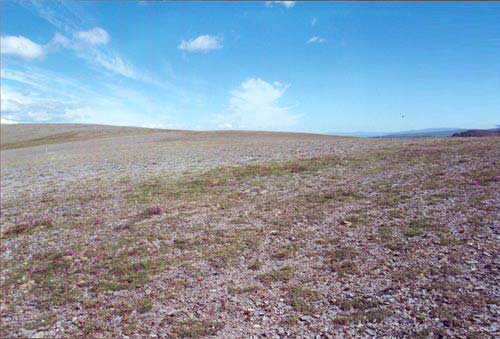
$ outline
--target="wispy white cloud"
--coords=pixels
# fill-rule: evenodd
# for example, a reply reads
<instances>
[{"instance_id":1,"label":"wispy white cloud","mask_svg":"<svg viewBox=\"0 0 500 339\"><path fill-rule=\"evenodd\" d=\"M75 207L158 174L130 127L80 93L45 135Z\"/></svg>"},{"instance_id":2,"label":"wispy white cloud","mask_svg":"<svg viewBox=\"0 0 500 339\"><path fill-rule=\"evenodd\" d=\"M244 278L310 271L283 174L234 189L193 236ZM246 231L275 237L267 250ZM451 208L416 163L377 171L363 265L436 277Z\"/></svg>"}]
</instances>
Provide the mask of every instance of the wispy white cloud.
<instances>
[{"instance_id":1,"label":"wispy white cloud","mask_svg":"<svg viewBox=\"0 0 500 339\"><path fill-rule=\"evenodd\" d=\"M1 80L15 84L17 87L29 89L24 91L26 93L52 93L54 97L63 98L77 98L84 94L90 95L95 93L73 79L66 78L52 72L35 67L31 65L23 65L21 69L1 68ZM9 85L4 83L5 87Z\"/></svg>"},{"instance_id":2,"label":"wispy white cloud","mask_svg":"<svg viewBox=\"0 0 500 339\"><path fill-rule=\"evenodd\" d=\"M245 81L236 89L230 92L230 97L228 109L226 113L215 116L213 122L217 128L226 129L268 130L286 130L294 126L298 121L298 116L291 113L290 108L279 105L279 101L290 86L279 82L269 83L259 78L250 78Z\"/></svg>"},{"instance_id":3,"label":"wispy white cloud","mask_svg":"<svg viewBox=\"0 0 500 339\"><path fill-rule=\"evenodd\" d=\"M82 58L90 64L94 66L100 67L109 72L118 74L131 79L140 80L146 80L147 77L140 72L130 63L112 51L95 48L92 46L106 44L109 40L109 34L102 28L97 27L87 31L79 31L73 34L74 38L71 39L58 32L54 36L52 40L47 45L47 50L52 51L59 47L74 51L78 57Z\"/></svg>"},{"instance_id":4,"label":"wispy white cloud","mask_svg":"<svg viewBox=\"0 0 500 339\"><path fill-rule=\"evenodd\" d=\"M315 26L317 22L317 18L315 17L314 16L311 20L311 26L314 27Z\"/></svg>"},{"instance_id":5,"label":"wispy white cloud","mask_svg":"<svg viewBox=\"0 0 500 339\"><path fill-rule=\"evenodd\" d=\"M42 2L34 1L22 1L20 4L39 16L60 31L56 33L51 41L44 45L40 45L41 55L54 52L59 48L67 49L72 51L78 56L94 67L108 73L112 73L136 80L146 80L150 78L140 72L129 62L121 55L106 46L111 39L109 34L103 27L94 27L89 29L94 21L88 17L87 13L84 13L81 8L73 3L67 3L60 1L46 1ZM2 37L2 45L5 44Z\"/></svg>"},{"instance_id":6,"label":"wispy white cloud","mask_svg":"<svg viewBox=\"0 0 500 339\"><path fill-rule=\"evenodd\" d=\"M114 55L110 52L104 52L96 48L87 48L90 46L106 44L109 40L109 34L102 28L97 27L87 31L79 31L74 34L75 39L70 39L57 31L51 41L44 45L36 44L27 38L20 36L11 36L1 37L1 52L4 54L31 60L39 58L49 53L54 52L60 47L74 51L77 55L93 65L101 67L108 71L133 79L139 80L143 80L147 77L139 73L133 66L118 55Z\"/></svg>"},{"instance_id":7,"label":"wispy white cloud","mask_svg":"<svg viewBox=\"0 0 500 339\"><path fill-rule=\"evenodd\" d=\"M123 76L132 79L139 80L143 80L147 77L143 75L131 64L124 60L121 56L103 52L99 50L90 50L86 51L79 51L78 54L90 63L97 66L102 67L106 70Z\"/></svg>"},{"instance_id":8,"label":"wispy white cloud","mask_svg":"<svg viewBox=\"0 0 500 339\"><path fill-rule=\"evenodd\" d=\"M12 55L12 56L31 60L41 58L44 54L44 49L42 45L36 43L25 37L21 36L1 36L1 54Z\"/></svg>"},{"instance_id":9,"label":"wispy white cloud","mask_svg":"<svg viewBox=\"0 0 500 339\"><path fill-rule=\"evenodd\" d=\"M327 41L323 38L316 36L314 36L310 38L307 42L307 44L315 43L319 43L320 44L325 42Z\"/></svg>"},{"instance_id":10,"label":"wispy white cloud","mask_svg":"<svg viewBox=\"0 0 500 339\"><path fill-rule=\"evenodd\" d=\"M201 93L204 89L200 86L200 92L185 88L171 82L160 75L151 73L136 66L109 44L112 37L103 27L97 27L97 21L77 3L56 1L51 2L23 1L19 3L55 27L57 32L49 42L40 45L43 55L65 51L73 53L99 74L99 81L89 82L49 71L34 63L9 57L4 60L1 70L2 86L3 93L1 98L2 112L2 119L17 122L31 122L35 121L97 123L142 126L183 127L173 115L201 106L205 100ZM2 36L2 52L4 52L4 42ZM217 42L222 46L221 39ZM208 44L208 48L214 47Z\"/></svg>"},{"instance_id":11,"label":"wispy white cloud","mask_svg":"<svg viewBox=\"0 0 500 339\"><path fill-rule=\"evenodd\" d=\"M220 49L223 47L222 43L222 39L218 37L209 35L202 35L194 39L186 41L183 41L179 44L178 49L190 52L208 52L214 50Z\"/></svg>"},{"instance_id":12,"label":"wispy white cloud","mask_svg":"<svg viewBox=\"0 0 500 339\"><path fill-rule=\"evenodd\" d=\"M24 105L32 103L32 99L28 96L22 93L14 91L4 84L0 89L1 98L2 102L2 111L8 111L20 105Z\"/></svg>"},{"instance_id":13,"label":"wispy white cloud","mask_svg":"<svg viewBox=\"0 0 500 339\"><path fill-rule=\"evenodd\" d=\"M37 15L55 27L59 30L67 33L77 31L79 27L85 24L85 21L81 14L75 7L73 3L61 1L45 1L23 0L18 2L18 4L24 7L28 10Z\"/></svg>"},{"instance_id":14,"label":"wispy white cloud","mask_svg":"<svg viewBox=\"0 0 500 339\"><path fill-rule=\"evenodd\" d=\"M56 99L43 96L36 92L28 91L24 93L9 86L10 85L2 84L1 95L2 115L6 116L8 120L20 122L45 122L59 120L64 117L64 108L68 108L74 106L74 102L56 98Z\"/></svg>"},{"instance_id":15,"label":"wispy white cloud","mask_svg":"<svg viewBox=\"0 0 500 339\"><path fill-rule=\"evenodd\" d=\"M10 120L18 122L79 122L67 118L66 110L75 109L82 105L86 101L94 101L99 97L99 93L88 89L86 86L79 83L72 79L68 79L48 71L28 65L24 65L19 69L2 68L1 73L2 82L1 95L2 116Z\"/></svg>"},{"instance_id":16,"label":"wispy white cloud","mask_svg":"<svg viewBox=\"0 0 500 339\"><path fill-rule=\"evenodd\" d=\"M3 118L0 118L1 121L0 122L2 124L16 124L19 122L5 118L1 117Z\"/></svg>"},{"instance_id":17,"label":"wispy white cloud","mask_svg":"<svg viewBox=\"0 0 500 339\"><path fill-rule=\"evenodd\" d=\"M70 49L74 49L75 48L74 44L70 39L63 35L58 32L57 31L54 35L53 39L49 42L48 46L49 48L54 47L59 47L59 46Z\"/></svg>"},{"instance_id":18,"label":"wispy white cloud","mask_svg":"<svg viewBox=\"0 0 500 339\"><path fill-rule=\"evenodd\" d=\"M295 6L295 2L297 1L266 1L265 4L268 7L272 7L274 3L275 4L279 4L282 5L287 8L291 8Z\"/></svg>"},{"instance_id":19,"label":"wispy white cloud","mask_svg":"<svg viewBox=\"0 0 500 339\"><path fill-rule=\"evenodd\" d=\"M95 27L95 28L85 31L79 31L75 33L75 37L80 40L92 45L104 45L108 43L110 39L109 35L106 30L103 29L99 27Z\"/></svg>"},{"instance_id":20,"label":"wispy white cloud","mask_svg":"<svg viewBox=\"0 0 500 339\"><path fill-rule=\"evenodd\" d=\"M153 126L169 128L178 128L182 126L170 115L177 112L174 106L169 104L169 99L165 100L166 95L149 97L142 92L111 80L97 84L91 84L59 75L32 65L19 64L20 69L2 68L1 73L2 82L1 95L2 118L16 122L68 122L110 124L136 126Z\"/></svg>"}]
</instances>

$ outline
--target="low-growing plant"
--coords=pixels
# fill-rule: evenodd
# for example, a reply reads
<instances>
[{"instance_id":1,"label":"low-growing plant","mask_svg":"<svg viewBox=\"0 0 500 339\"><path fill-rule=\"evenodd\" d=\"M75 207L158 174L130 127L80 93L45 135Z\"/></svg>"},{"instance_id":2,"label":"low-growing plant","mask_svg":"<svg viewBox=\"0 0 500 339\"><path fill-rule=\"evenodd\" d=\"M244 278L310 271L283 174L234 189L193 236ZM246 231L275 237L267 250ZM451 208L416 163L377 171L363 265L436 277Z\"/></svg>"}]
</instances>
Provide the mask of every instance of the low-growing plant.
<instances>
[{"instance_id":1,"label":"low-growing plant","mask_svg":"<svg viewBox=\"0 0 500 339\"><path fill-rule=\"evenodd\" d=\"M377 307L361 311L356 311L350 315L344 316L340 316L333 319L333 322L337 324L344 325L364 323L375 323L383 321L386 318L392 315L392 312L388 310L380 308L381 307Z\"/></svg>"},{"instance_id":2,"label":"low-growing plant","mask_svg":"<svg viewBox=\"0 0 500 339\"><path fill-rule=\"evenodd\" d=\"M352 299L344 299L336 300L334 303L342 309L342 310L347 311L352 309L357 310L366 310L372 308L378 307L379 303L376 301L370 298L364 296L360 296Z\"/></svg>"},{"instance_id":3,"label":"low-growing plant","mask_svg":"<svg viewBox=\"0 0 500 339\"><path fill-rule=\"evenodd\" d=\"M175 324L171 334L173 338L204 338L215 335L222 329L223 325L221 322L209 321L207 320L190 319L178 322Z\"/></svg>"},{"instance_id":4,"label":"low-growing plant","mask_svg":"<svg viewBox=\"0 0 500 339\"><path fill-rule=\"evenodd\" d=\"M229 287L228 289L230 293L237 294L245 294L254 292L259 290L260 289L259 287L254 285L249 285L251 286L237 287Z\"/></svg>"},{"instance_id":5,"label":"low-growing plant","mask_svg":"<svg viewBox=\"0 0 500 339\"><path fill-rule=\"evenodd\" d=\"M286 266L279 269L276 269L263 274L257 276L258 280L265 284L269 284L273 282L286 282L293 278L293 275L295 271L292 267L288 266Z\"/></svg>"},{"instance_id":6,"label":"low-growing plant","mask_svg":"<svg viewBox=\"0 0 500 339\"><path fill-rule=\"evenodd\" d=\"M341 247L343 248L339 248L332 251L328 251L326 255L329 258L335 261L338 261L351 260L358 256L360 254L357 250L352 247Z\"/></svg>"},{"instance_id":7,"label":"low-growing plant","mask_svg":"<svg viewBox=\"0 0 500 339\"><path fill-rule=\"evenodd\" d=\"M150 210L150 214L153 215L159 215L164 213L164 211L163 207L162 207L158 205L154 205L156 206L152 206Z\"/></svg>"},{"instance_id":8,"label":"low-growing plant","mask_svg":"<svg viewBox=\"0 0 500 339\"><path fill-rule=\"evenodd\" d=\"M288 244L280 248L273 254L273 258L281 260L289 258L293 256L297 251L297 246L296 246L292 244Z\"/></svg>"},{"instance_id":9,"label":"low-growing plant","mask_svg":"<svg viewBox=\"0 0 500 339\"><path fill-rule=\"evenodd\" d=\"M311 313L313 309L312 302L319 301L321 298L320 294L316 291L302 286L293 286L288 288L285 298L286 302L290 305L297 311L306 314Z\"/></svg>"},{"instance_id":10,"label":"low-growing plant","mask_svg":"<svg viewBox=\"0 0 500 339\"><path fill-rule=\"evenodd\" d=\"M140 313L144 313L148 312L152 310L153 306L152 300L148 297L143 297L139 302L137 306L137 311Z\"/></svg>"},{"instance_id":11,"label":"low-growing plant","mask_svg":"<svg viewBox=\"0 0 500 339\"><path fill-rule=\"evenodd\" d=\"M248 268L251 270L259 270L262 266L263 265L261 261L257 259L255 260L249 264Z\"/></svg>"},{"instance_id":12,"label":"low-growing plant","mask_svg":"<svg viewBox=\"0 0 500 339\"><path fill-rule=\"evenodd\" d=\"M341 278L345 276L346 275L354 275L359 273L359 270L357 266L354 262L350 260L346 260L339 263L336 261L332 261L330 264L330 268L334 271L338 273Z\"/></svg>"}]
</instances>

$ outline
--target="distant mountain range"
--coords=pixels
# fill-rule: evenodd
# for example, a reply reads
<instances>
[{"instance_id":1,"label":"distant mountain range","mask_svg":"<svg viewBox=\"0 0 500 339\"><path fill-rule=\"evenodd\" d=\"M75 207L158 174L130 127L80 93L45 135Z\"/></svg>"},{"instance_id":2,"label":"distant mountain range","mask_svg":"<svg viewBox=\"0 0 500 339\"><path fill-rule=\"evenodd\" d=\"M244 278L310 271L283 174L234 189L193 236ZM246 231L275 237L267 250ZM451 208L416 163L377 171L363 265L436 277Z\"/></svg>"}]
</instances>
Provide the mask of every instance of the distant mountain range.
<instances>
[{"instance_id":1,"label":"distant mountain range","mask_svg":"<svg viewBox=\"0 0 500 339\"><path fill-rule=\"evenodd\" d=\"M412 130L388 133L386 132L366 132L362 131L346 133L342 133L332 132L327 134L333 135L358 137L373 138L414 138L437 137L448 137L455 136L459 137L474 136L489 136L500 135L500 128L480 130L472 130L461 128L430 128L428 129Z\"/></svg>"},{"instance_id":2,"label":"distant mountain range","mask_svg":"<svg viewBox=\"0 0 500 339\"><path fill-rule=\"evenodd\" d=\"M496 128L494 129L482 130L478 129L468 130L460 132L455 133L451 136L453 137L473 137L494 136L500 136L500 128Z\"/></svg>"},{"instance_id":3,"label":"distant mountain range","mask_svg":"<svg viewBox=\"0 0 500 339\"><path fill-rule=\"evenodd\" d=\"M456 133L462 132L467 130L466 129L452 128L429 128L431 129L414 130L404 131L388 134L383 135L378 137L389 138L412 138L433 137L449 137Z\"/></svg>"},{"instance_id":4,"label":"distant mountain range","mask_svg":"<svg viewBox=\"0 0 500 339\"><path fill-rule=\"evenodd\" d=\"M361 131L346 133L339 133L335 132L327 133L332 135L347 136L359 137L374 138L404 138L427 137L448 137L456 133L466 131L466 129L454 128L428 128L430 129L412 130L404 131L388 133L389 132L369 132Z\"/></svg>"}]
</instances>

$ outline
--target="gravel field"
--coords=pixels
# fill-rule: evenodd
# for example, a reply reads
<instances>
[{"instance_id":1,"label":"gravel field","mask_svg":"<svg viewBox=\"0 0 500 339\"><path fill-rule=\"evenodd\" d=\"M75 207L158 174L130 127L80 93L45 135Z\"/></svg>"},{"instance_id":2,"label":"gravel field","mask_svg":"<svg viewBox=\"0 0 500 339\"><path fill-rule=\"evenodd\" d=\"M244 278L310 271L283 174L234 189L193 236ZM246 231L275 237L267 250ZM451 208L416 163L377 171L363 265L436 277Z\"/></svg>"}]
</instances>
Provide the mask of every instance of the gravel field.
<instances>
[{"instance_id":1,"label":"gravel field","mask_svg":"<svg viewBox=\"0 0 500 339\"><path fill-rule=\"evenodd\" d=\"M214 338L500 338L500 137L423 139L357 139L308 134L252 132L198 132L76 125L2 125L1 178L1 337Z\"/></svg>"}]
</instances>

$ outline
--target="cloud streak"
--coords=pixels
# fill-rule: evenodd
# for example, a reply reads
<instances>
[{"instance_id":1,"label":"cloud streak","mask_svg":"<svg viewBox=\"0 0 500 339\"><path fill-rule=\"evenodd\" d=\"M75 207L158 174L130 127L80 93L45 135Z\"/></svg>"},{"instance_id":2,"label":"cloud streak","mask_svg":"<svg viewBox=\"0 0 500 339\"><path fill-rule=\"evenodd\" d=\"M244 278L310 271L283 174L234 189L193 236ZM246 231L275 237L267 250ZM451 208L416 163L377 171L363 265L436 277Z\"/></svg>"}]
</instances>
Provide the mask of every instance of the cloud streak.
<instances>
[{"instance_id":1,"label":"cloud streak","mask_svg":"<svg viewBox=\"0 0 500 339\"><path fill-rule=\"evenodd\" d=\"M80 40L92 45L103 45L107 44L110 40L109 34L103 29L99 27L95 27L95 28L85 31L79 31L75 33L75 37Z\"/></svg>"},{"instance_id":2,"label":"cloud streak","mask_svg":"<svg viewBox=\"0 0 500 339\"><path fill-rule=\"evenodd\" d=\"M27 60L32 60L41 58L49 53L56 52L59 47L74 51L80 57L84 59L91 64L103 67L106 70L132 79L143 80L147 77L140 75L138 71L130 64L125 61L121 56L110 53L106 53L96 48L88 48L89 46L102 45L107 44L110 40L109 35L104 29L98 27L85 31L79 31L74 34L74 39L70 39L59 32L55 33L54 37L47 44L43 45L38 44L23 36L9 36L1 37L1 53L7 55Z\"/></svg>"},{"instance_id":3,"label":"cloud streak","mask_svg":"<svg viewBox=\"0 0 500 339\"><path fill-rule=\"evenodd\" d=\"M1 36L1 54L11 55L12 56L30 60L37 59L43 57L44 53L44 47L36 43L25 37L21 36Z\"/></svg>"},{"instance_id":4,"label":"cloud streak","mask_svg":"<svg viewBox=\"0 0 500 339\"><path fill-rule=\"evenodd\" d=\"M42 55L56 52L60 48L67 49L73 51L77 57L84 59L87 63L97 69L107 73L115 74L135 80L151 82L151 78L142 73L122 56L108 47L109 42L111 38L108 32L104 28L94 26L92 18L78 6L71 2L53 1L22 1L20 4L52 25L58 30L51 41L44 45L40 45L43 51Z\"/></svg>"},{"instance_id":5,"label":"cloud streak","mask_svg":"<svg viewBox=\"0 0 500 339\"><path fill-rule=\"evenodd\" d=\"M320 44L325 42L327 41L323 38L316 36L314 36L310 38L306 43L308 44L315 43Z\"/></svg>"},{"instance_id":6,"label":"cloud streak","mask_svg":"<svg viewBox=\"0 0 500 339\"><path fill-rule=\"evenodd\" d=\"M73 40L56 31L51 41L44 45L36 44L27 38L20 36L7 36L1 38L2 54L4 54L27 60L39 59L48 54L56 52L60 48L68 49L76 53L78 57L82 58L92 65L101 67L107 71L118 74L125 77L137 80L148 80L148 77L137 71L131 64L124 60L121 56L95 48L88 48L92 46L107 44L110 40L109 35L104 29L97 27L90 30L75 32Z\"/></svg>"},{"instance_id":7,"label":"cloud streak","mask_svg":"<svg viewBox=\"0 0 500 339\"><path fill-rule=\"evenodd\" d=\"M279 101L285 93L289 86L279 82L269 83L259 78L252 77L242 83L238 88L231 91L227 113L217 115L214 119L217 128L228 129L267 130L287 130L294 126L298 121L298 116L292 114L289 108L279 104Z\"/></svg>"},{"instance_id":8,"label":"cloud streak","mask_svg":"<svg viewBox=\"0 0 500 339\"><path fill-rule=\"evenodd\" d=\"M36 2L24 1L19 4L45 20L55 28L55 33L52 39L44 44L35 44L39 47L38 52L33 53L21 48L7 50L10 55L2 59L1 75L3 92L1 98L3 123L44 121L49 122L72 122L179 128L188 126L179 122L183 119L181 113L191 112L205 106L206 96L206 86L197 85L198 89L190 89L183 85L186 79L178 80L182 85L172 83L158 74L149 72L145 69L139 69L117 50L112 48L110 42L113 37L76 3L68 2ZM73 77L43 69L43 65L30 61L59 52L66 54L70 53L84 61L78 63L89 66L91 70L98 72L98 81L88 81L94 74L87 73L86 81ZM207 52L222 48L222 38L207 35L203 35L195 39L186 41L185 51L200 52ZM2 37L2 54L6 51L4 44L4 37ZM21 37L32 42L28 37Z\"/></svg>"},{"instance_id":9,"label":"cloud streak","mask_svg":"<svg viewBox=\"0 0 500 339\"><path fill-rule=\"evenodd\" d=\"M55 122L64 122L93 123L138 126L153 125L164 127L178 127L168 113L174 112L174 109L164 102L162 98L151 98L135 90L118 86L112 83L96 84L90 84L62 76L28 65L21 65L19 69L2 68L1 72L2 84L1 91L2 123Z\"/></svg>"},{"instance_id":10,"label":"cloud streak","mask_svg":"<svg viewBox=\"0 0 500 339\"><path fill-rule=\"evenodd\" d=\"M179 44L178 49L190 52L202 52L206 53L215 50L223 48L222 41L219 37L209 35L201 35L196 38L191 40L185 41L184 40Z\"/></svg>"},{"instance_id":11,"label":"cloud streak","mask_svg":"<svg viewBox=\"0 0 500 339\"><path fill-rule=\"evenodd\" d=\"M113 55L109 53L105 53L99 50L90 50L88 51L78 51L77 54L91 64L97 66L99 66L110 72L115 73L128 78L136 80L147 80L147 77L139 72L133 65L124 60L121 56L117 55Z\"/></svg>"},{"instance_id":12,"label":"cloud streak","mask_svg":"<svg viewBox=\"0 0 500 339\"><path fill-rule=\"evenodd\" d=\"M3 118L0 118L0 123L3 124L17 124L18 122L5 118L1 117Z\"/></svg>"},{"instance_id":13,"label":"cloud streak","mask_svg":"<svg viewBox=\"0 0 500 339\"><path fill-rule=\"evenodd\" d=\"M286 8L291 8L295 6L295 2L297 1L266 1L265 4L268 7L272 7L274 3L275 4L284 6Z\"/></svg>"},{"instance_id":14,"label":"cloud streak","mask_svg":"<svg viewBox=\"0 0 500 339\"><path fill-rule=\"evenodd\" d=\"M3 84L1 90L1 96L2 114L8 121L15 122L39 122L64 121L65 109L75 106L75 102L58 98L52 98L44 96L32 91L25 91L27 94L15 89L9 85Z\"/></svg>"}]
</instances>

